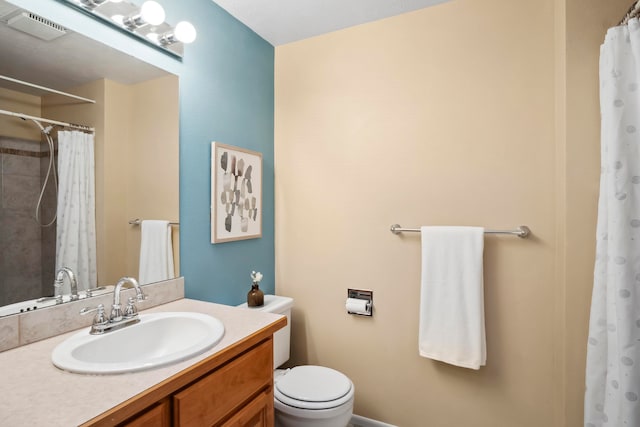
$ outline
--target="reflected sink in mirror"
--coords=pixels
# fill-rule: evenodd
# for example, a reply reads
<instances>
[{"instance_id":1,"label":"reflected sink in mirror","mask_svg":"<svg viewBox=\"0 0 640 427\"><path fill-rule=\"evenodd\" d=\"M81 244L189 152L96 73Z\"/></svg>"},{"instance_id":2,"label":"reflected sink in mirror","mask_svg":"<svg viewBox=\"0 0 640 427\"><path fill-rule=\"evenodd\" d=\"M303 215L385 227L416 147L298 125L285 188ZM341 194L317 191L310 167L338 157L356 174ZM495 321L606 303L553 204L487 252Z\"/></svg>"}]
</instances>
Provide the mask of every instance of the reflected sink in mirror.
<instances>
[{"instance_id":1,"label":"reflected sink in mirror","mask_svg":"<svg viewBox=\"0 0 640 427\"><path fill-rule=\"evenodd\" d=\"M223 323L218 319L205 314L188 312L165 312L163 313L141 314L139 323L101 335L89 335L90 328L86 328L70 337L58 345L52 353L52 362L56 367L71 372L85 374L115 374L153 369L175 363L200 354L217 344L223 336L225 331Z\"/></svg>"}]
</instances>

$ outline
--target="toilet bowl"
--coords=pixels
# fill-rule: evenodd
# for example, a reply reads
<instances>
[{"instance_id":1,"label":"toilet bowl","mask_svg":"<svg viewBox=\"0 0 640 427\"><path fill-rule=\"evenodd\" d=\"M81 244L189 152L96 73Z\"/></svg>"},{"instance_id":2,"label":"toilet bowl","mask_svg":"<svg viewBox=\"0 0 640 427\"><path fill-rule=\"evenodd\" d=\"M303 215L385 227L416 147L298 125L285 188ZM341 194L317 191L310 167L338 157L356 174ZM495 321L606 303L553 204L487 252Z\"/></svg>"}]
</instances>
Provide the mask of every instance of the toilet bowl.
<instances>
[{"instance_id":1,"label":"toilet bowl","mask_svg":"<svg viewBox=\"0 0 640 427\"><path fill-rule=\"evenodd\" d=\"M274 401L276 426L287 427L346 427L352 416L354 397L354 386L348 377L338 371L325 367L310 365L304 365L292 368L281 375L274 382Z\"/></svg>"},{"instance_id":2,"label":"toilet bowl","mask_svg":"<svg viewBox=\"0 0 640 427\"><path fill-rule=\"evenodd\" d=\"M331 368L313 365L302 365L290 369L274 371L274 393L275 427L345 427L349 424L353 410L355 388L351 380L344 374ZM246 303L239 306L241 307L286 315L288 322L287 326L274 334L274 368L279 367L289 359L290 353L290 334L291 310L293 303L293 299L286 297L270 295L264 295L264 305L260 307L247 307Z\"/></svg>"}]
</instances>

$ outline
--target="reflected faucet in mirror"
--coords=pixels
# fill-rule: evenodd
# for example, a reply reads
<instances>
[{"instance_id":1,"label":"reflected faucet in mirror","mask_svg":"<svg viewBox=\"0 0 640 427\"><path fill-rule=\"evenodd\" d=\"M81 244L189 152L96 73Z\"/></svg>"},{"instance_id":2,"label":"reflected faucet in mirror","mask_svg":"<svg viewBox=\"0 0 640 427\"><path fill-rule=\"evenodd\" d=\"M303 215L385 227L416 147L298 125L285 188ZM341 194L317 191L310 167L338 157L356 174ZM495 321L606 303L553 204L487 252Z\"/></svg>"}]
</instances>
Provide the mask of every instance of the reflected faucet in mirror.
<instances>
[{"instance_id":1,"label":"reflected faucet in mirror","mask_svg":"<svg viewBox=\"0 0 640 427\"><path fill-rule=\"evenodd\" d=\"M79 299L78 290L78 285L76 277L72 270L67 267L61 267L56 273L54 283L54 290L55 292L53 297L43 297L36 300L38 303L55 300L56 304L62 304L64 301L63 289L64 283L64 275L68 277L70 284L70 297L69 301L74 301ZM90 292L88 291L88 296L91 296Z\"/></svg>"},{"instance_id":2,"label":"reflected faucet in mirror","mask_svg":"<svg viewBox=\"0 0 640 427\"><path fill-rule=\"evenodd\" d=\"M63 301L63 297L62 290L64 283L64 278L65 274L68 278L70 283L70 301L78 300L78 285L77 280L75 275L71 269L67 267L63 267L57 271L55 278L54 284L56 304L61 304Z\"/></svg>"}]
</instances>

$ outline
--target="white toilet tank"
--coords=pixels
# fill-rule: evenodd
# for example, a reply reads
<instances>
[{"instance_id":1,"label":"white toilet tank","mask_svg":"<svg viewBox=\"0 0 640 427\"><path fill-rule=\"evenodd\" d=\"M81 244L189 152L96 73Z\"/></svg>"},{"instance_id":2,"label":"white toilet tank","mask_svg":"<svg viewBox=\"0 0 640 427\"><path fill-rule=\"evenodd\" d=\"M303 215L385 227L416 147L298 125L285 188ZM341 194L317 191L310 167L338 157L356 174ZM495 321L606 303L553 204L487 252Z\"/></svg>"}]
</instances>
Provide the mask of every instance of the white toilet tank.
<instances>
[{"instance_id":1,"label":"white toilet tank","mask_svg":"<svg viewBox=\"0 0 640 427\"><path fill-rule=\"evenodd\" d=\"M290 358L290 341L291 319L291 310L293 303L293 299L288 297L271 295L264 295L264 305L259 307L248 307L246 302L237 307L247 308L253 310L258 310L276 314L287 315L287 325L274 334L274 369L285 363Z\"/></svg>"}]
</instances>

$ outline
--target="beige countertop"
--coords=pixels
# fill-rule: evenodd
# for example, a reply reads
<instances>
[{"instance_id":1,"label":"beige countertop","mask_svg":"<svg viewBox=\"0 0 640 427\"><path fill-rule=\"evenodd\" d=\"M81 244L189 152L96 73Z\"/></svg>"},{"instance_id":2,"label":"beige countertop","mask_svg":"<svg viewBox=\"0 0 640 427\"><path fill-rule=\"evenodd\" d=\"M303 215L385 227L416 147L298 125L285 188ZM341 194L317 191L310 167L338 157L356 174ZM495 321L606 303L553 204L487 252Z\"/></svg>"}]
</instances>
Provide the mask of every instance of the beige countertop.
<instances>
[{"instance_id":1,"label":"beige countertop","mask_svg":"<svg viewBox=\"0 0 640 427\"><path fill-rule=\"evenodd\" d=\"M76 426L85 422L206 358L232 345L278 320L280 315L187 299L182 299L146 310L142 313L174 311L187 311L209 314L221 320L225 327L225 334L219 343L211 349L195 357L162 368L134 373L111 375L86 375L69 373L56 368L51 361L51 353L58 344L78 331L74 331L0 353L0 425L13 427L24 426Z\"/></svg>"}]
</instances>

